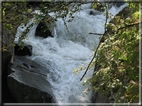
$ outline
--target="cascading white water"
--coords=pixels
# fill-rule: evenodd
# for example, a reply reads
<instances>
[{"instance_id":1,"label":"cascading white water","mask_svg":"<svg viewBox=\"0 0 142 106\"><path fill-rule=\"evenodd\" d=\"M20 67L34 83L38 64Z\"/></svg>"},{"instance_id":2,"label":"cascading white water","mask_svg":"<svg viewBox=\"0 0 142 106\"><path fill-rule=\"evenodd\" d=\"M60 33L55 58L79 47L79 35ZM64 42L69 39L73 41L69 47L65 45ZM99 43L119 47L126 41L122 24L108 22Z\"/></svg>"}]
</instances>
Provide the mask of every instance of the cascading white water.
<instances>
[{"instance_id":1,"label":"cascading white water","mask_svg":"<svg viewBox=\"0 0 142 106\"><path fill-rule=\"evenodd\" d=\"M96 48L98 43L99 43L99 36L97 35L92 35L88 33L99 33L101 34L104 33L104 28L105 18L104 14L89 15L90 8L91 4L89 3L87 4L82 5L82 10L76 13L75 17L72 22L67 22L67 25L69 30L67 30L62 19L58 19L56 23L56 27L54 29L54 38L49 38L51 37L45 38L35 37L34 34L35 36L36 25L32 27L30 32L27 34L28 38L29 39L24 41L24 42L33 46L33 52L32 56L28 57L29 58L33 60L46 67L50 70L50 72L47 76L47 80L51 82L53 92L56 97L58 103L91 103L91 91L87 92L89 93L84 93L84 92L88 86L89 85L82 85L83 81L79 81L83 74L85 72L83 71L79 72L76 76L73 72L73 69L77 68L83 64L87 64L90 60L94 49ZM113 6L109 11L114 15L116 14L126 6L127 5L124 5L119 8ZM93 73L93 70L89 70L89 72L84 76L87 77L91 77ZM19 27L19 29L17 33L17 37L23 30L23 28ZM65 19L68 21L68 18Z\"/></svg>"}]
</instances>

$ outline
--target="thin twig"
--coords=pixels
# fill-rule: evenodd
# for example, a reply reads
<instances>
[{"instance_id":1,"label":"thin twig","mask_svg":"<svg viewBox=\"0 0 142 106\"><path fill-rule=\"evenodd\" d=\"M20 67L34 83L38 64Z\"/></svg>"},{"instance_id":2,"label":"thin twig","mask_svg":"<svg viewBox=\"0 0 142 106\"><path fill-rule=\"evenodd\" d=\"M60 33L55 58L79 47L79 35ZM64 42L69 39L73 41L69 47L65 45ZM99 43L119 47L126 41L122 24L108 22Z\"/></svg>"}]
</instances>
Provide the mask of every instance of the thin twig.
<instances>
[{"instance_id":1,"label":"thin twig","mask_svg":"<svg viewBox=\"0 0 142 106\"><path fill-rule=\"evenodd\" d=\"M137 22L135 23L134 23L127 25L123 27L118 28L116 32L117 32L122 29L129 27L131 27L137 25L142 24L142 22Z\"/></svg>"},{"instance_id":2,"label":"thin twig","mask_svg":"<svg viewBox=\"0 0 142 106\"><path fill-rule=\"evenodd\" d=\"M105 31L102 37L101 38L99 43L96 49L92 59L91 60L86 69L80 80L81 81L83 79L87 72L92 62L96 56L97 51L100 46L101 42L101 41L106 33L107 29L106 26L107 28L107 23L108 15L108 11L106 3L105 4L106 10L106 14L105 27Z\"/></svg>"},{"instance_id":3,"label":"thin twig","mask_svg":"<svg viewBox=\"0 0 142 106\"><path fill-rule=\"evenodd\" d=\"M89 34L100 35L104 35L99 33L94 33L90 32Z\"/></svg>"},{"instance_id":4,"label":"thin twig","mask_svg":"<svg viewBox=\"0 0 142 106\"><path fill-rule=\"evenodd\" d=\"M91 60L87 67L85 72L81 78L80 81L81 81L86 74L92 62L96 56L97 51L101 43L100 41L99 44L97 47L92 59Z\"/></svg>"}]
</instances>

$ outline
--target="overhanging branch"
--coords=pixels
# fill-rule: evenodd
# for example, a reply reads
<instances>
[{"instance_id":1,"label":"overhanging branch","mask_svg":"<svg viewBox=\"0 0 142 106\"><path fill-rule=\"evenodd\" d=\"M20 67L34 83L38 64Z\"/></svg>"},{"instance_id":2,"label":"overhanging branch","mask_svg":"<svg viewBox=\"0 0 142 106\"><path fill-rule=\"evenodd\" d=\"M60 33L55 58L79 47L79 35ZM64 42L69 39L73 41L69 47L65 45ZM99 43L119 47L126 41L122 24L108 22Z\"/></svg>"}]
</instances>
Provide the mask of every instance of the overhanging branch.
<instances>
[{"instance_id":1,"label":"overhanging branch","mask_svg":"<svg viewBox=\"0 0 142 106\"><path fill-rule=\"evenodd\" d=\"M83 79L87 72L91 64L96 56L97 51L100 46L101 42L100 41L96 49L92 59L91 60L86 69L80 80L81 81ZM108 11L107 4L105 2L106 14L105 26L105 30L104 34L97 34L99 35L103 35L100 40L101 41L106 33L107 31L107 23L108 15Z\"/></svg>"}]
</instances>

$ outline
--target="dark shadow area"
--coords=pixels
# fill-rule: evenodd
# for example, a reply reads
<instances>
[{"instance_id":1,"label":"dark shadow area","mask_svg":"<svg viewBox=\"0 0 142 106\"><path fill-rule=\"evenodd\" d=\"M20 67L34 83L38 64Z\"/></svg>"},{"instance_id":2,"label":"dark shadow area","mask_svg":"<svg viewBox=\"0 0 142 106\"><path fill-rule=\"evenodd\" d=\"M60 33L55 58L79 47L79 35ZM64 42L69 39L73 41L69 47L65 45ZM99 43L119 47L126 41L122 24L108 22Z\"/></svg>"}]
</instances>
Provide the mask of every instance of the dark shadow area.
<instances>
[{"instance_id":1,"label":"dark shadow area","mask_svg":"<svg viewBox=\"0 0 142 106\"><path fill-rule=\"evenodd\" d=\"M5 61L4 57L4 53L2 53L2 80L1 78L2 84L2 104L5 103L18 103L16 101L10 92L7 84L8 68L10 58L12 57L10 56L8 56L8 57Z\"/></svg>"}]
</instances>

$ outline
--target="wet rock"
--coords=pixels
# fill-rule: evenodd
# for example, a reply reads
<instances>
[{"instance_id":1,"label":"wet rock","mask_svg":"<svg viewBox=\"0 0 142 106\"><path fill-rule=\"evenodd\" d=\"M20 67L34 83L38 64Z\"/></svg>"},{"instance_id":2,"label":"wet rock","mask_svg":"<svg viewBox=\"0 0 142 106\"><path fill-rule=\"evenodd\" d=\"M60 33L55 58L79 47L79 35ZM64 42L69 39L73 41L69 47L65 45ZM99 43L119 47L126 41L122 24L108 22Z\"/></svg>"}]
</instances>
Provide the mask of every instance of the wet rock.
<instances>
[{"instance_id":1,"label":"wet rock","mask_svg":"<svg viewBox=\"0 0 142 106\"><path fill-rule=\"evenodd\" d=\"M112 4L116 6L119 7L125 4L125 1L123 0L114 0L116 1L112 1L115 3Z\"/></svg>"},{"instance_id":2,"label":"wet rock","mask_svg":"<svg viewBox=\"0 0 142 106\"><path fill-rule=\"evenodd\" d=\"M120 3L115 3L116 6L119 7L125 4L125 2L118 2Z\"/></svg>"},{"instance_id":3,"label":"wet rock","mask_svg":"<svg viewBox=\"0 0 142 106\"><path fill-rule=\"evenodd\" d=\"M89 12L89 15L98 15L103 14L101 12L97 11L94 10L93 12L93 10Z\"/></svg>"},{"instance_id":4,"label":"wet rock","mask_svg":"<svg viewBox=\"0 0 142 106\"><path fill-rule=\"evenodd\" d=\"M38 64L33 61L30 60L25 57L19 56L15 56L14 64L10 65L8 73L9 74L7 80L8 86L10 90L11 93L18 103L55 103L56 101L55 97L51 88L49 81L47 81L47 74L49 74L49 70L42 66Z\"/></svg>"},{"instance_id":5,"label":"wet rock","mask_svg":"<svg viewBox=\"0 0 142 106\"><path fill-rule=\"evenodd\" d=\"M16 101L10 92L8 87L7 85L7 81L8 71L7 73L8 66L10 62L11 58L11 53L9 52L2 52L2 103L16 103Z\"/></svg>"},{"instance_id":6,"label":"wet rock","mask_svg":"<svg viewBox=\"0 0 142 106\"><path fill-rule=\"evenodd\" d=\"M92 94L92 103L109 103L109 99L108 101L109 96L103 95L98 92L94 91Z\"/></svg>"},{"instance_id":7,"label":"wet rock","mask_svg":"<svg viewBox=\"0 0 142 106\"><path fill-rule=\"evenodd\" d=\"M129 7L126 7L115 16L119 16L124 19L130 16L131 14L131 12L129 11L131 11Z\"/></svg>"},{"instance_id":8,"label":"wet rock","mask_svg":"<svg viewBox=\"0 0 142 106\"><path fill-rule=\"evenodd\" d=\"M2 52L2 73L6 72L8 65L10 62L12 54L9 52Z\"/></svg>"},{"instance_id":9,"label":"wet rock","mask_svg":"<svg viewBox=\"0 0 142 106\"><path fill-rule=\"evenodd\" d=\"M35 8L40 6L41 2L37 2L39 1L35 2L29 1L31 2L27 2L27 7L30 7Z\"/></svg>"},{"instance_id":10,"label":"wet rock","mask_svg":"<svg viewBox=\"0 0 142 106\"><path fill-rule=\"evenodd\" d=\"M39 9L41 4L43 4L43 1L41 0L33 0L35 1L30 0L28 1L27 2L26 6L29 7L35 8ZM49 2L50 3L46 3L47 8L51 3Z\"/></svg>"},{"instance_id":11,"label":"wet rock","mask_svg":"<svg viewBox=\"0 0 142 106\"><path fill-rule=\"evenodd\" d=\"M14 35L12 33L11 34L9 30L2 30L1 34L2 36L1 35L0 40L1 42L3 47L6 47L6 51L1 51L2 49L0 50L1 54L2 63L0 65L1 65L0 67L2 71L2 80L1 78L2 82L1 80L2 84L2 88L1 86L2 92L1 90L2 94L1 92L2 99L2 103L16 103L16 101L10 92L8 87L7 84L7 78L8 74L7 69L8 69L8 65L10 62L12 55L13 47L10 45L13 43L13 39Z\"/></svg>"},{"instance_id":12,"label":"wet rock","mask_svg":"<svg viewBox=\"0 0 142 106\"><path fill-rule=\"evenodd\" d=\"M40 22L37 27L36 30L35 36L37 36L41 37L46 38L50 36L51 37L53 37L52 33L52 29L49 29L45 23L41 22Z\"/></svg>"},{"instance_id":13,"label":"wet rock","mask_svg":"<svg viewBox=\"0 0 142 106\"><path fill-rule=\"evenodd\" d=\"M28 55L31 56L32 54L32 46L31 45L27 45L25 44L22 46L18 45L17 43L14 47L14 54L18 56L24 56Z\"/></svg>"}]
</instances>

